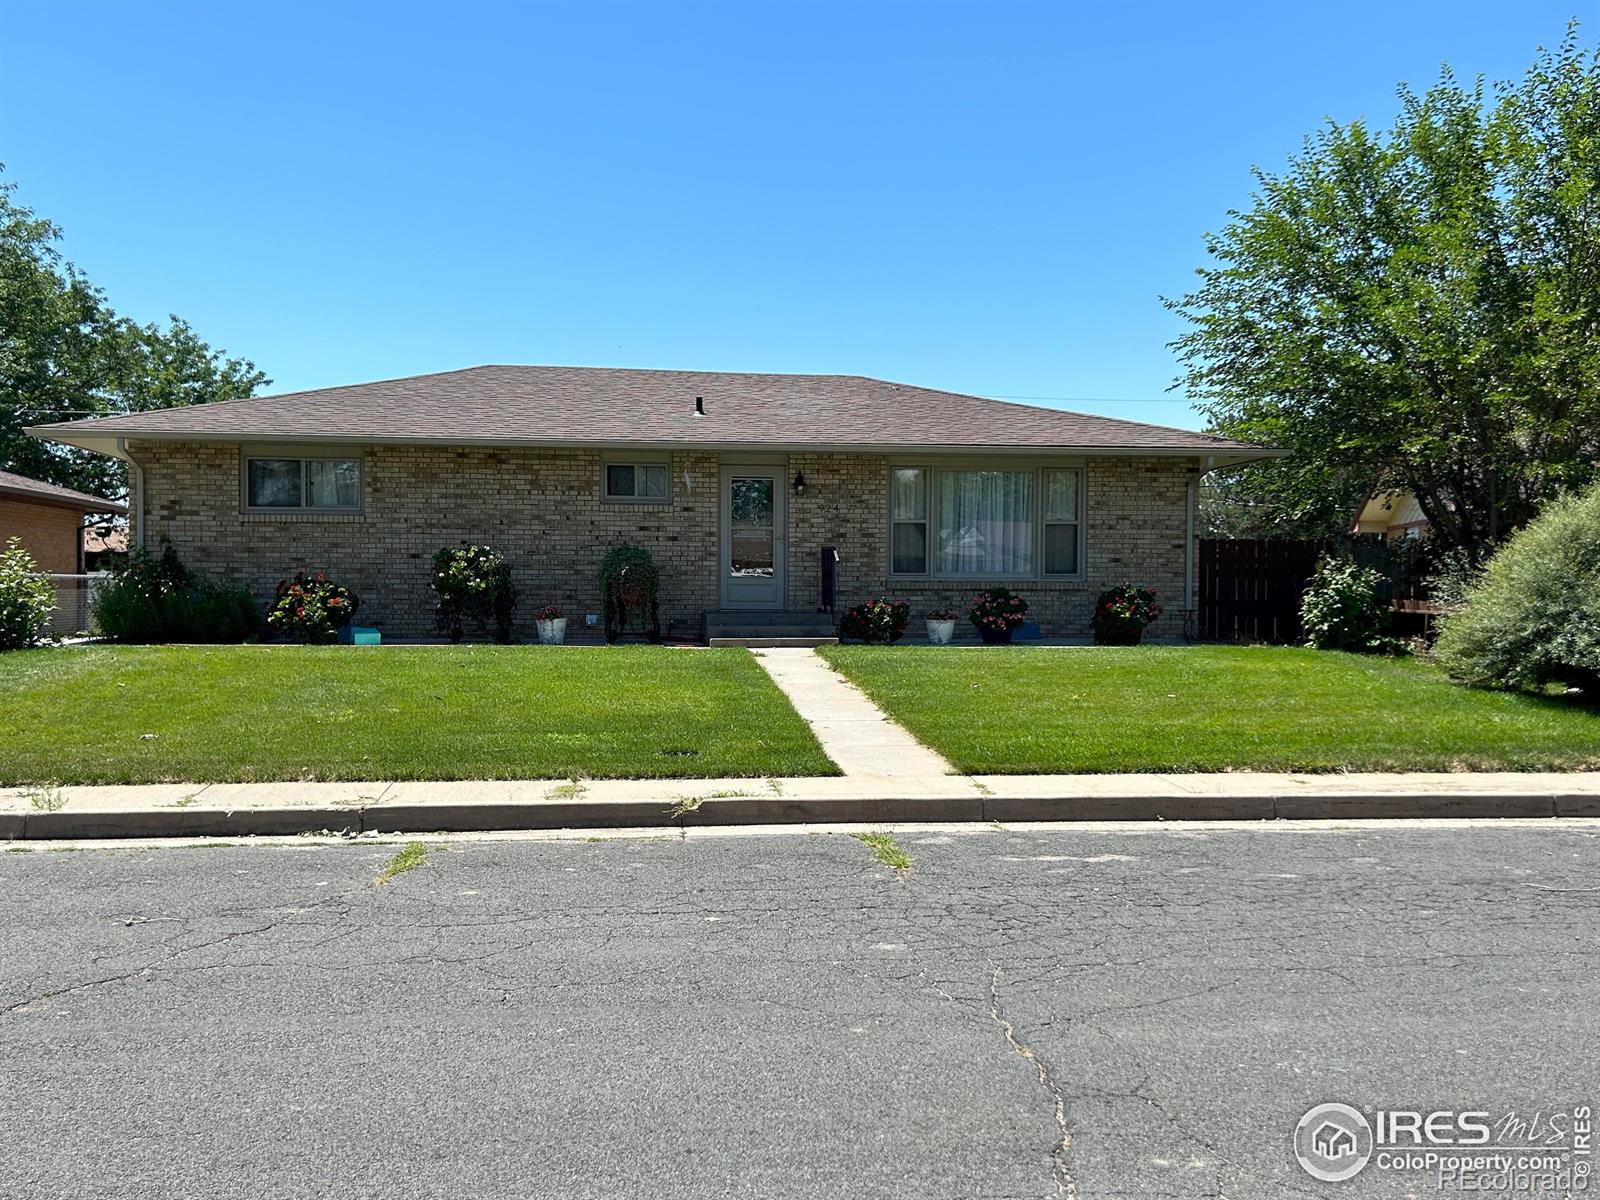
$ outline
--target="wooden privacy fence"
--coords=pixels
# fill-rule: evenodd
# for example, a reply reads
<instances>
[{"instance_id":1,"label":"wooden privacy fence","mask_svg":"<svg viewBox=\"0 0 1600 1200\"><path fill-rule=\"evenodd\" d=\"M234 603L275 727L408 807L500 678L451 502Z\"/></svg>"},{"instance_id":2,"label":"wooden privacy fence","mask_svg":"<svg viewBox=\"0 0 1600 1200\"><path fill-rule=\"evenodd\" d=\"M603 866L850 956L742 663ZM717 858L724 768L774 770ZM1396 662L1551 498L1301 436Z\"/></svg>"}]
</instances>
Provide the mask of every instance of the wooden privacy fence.
<instances>
[{"instance_id":1,"label":"wooden privacy fence","mask_svg":"<svg viewBox=\"0 0 1600 1200\"><path fill-rule=\"evenodd\" d=\"M1303 592L1321 556L1336 547L1331 541L1264 539L1201 540L1199 546L1198 637L1209 640L1237 640L1288 643L1301 639L1300 606Z\"/></svg>"}]
</instances>

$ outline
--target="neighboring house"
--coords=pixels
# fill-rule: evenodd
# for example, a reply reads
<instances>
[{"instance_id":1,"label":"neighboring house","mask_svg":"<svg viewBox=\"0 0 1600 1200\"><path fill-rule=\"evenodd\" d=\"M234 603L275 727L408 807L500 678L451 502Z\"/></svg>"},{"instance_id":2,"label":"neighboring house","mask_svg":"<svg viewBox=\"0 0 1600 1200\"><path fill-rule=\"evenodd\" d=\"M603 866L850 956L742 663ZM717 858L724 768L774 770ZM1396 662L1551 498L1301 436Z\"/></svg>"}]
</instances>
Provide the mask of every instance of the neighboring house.
<instances>
[{"instance_id":1,"label":"neighboring house","mask_svg":"<svg viewBox=\"0 0 1600 1200\"><path fill-rule=\"evenodd\" d=\"M112 564L126 556L128 549L127 527L125 523L112 524L106 523L86 525L83 535L83 551L84 571L91 572L108 570Z\"/></svg>"},{"instance_id":2,"label":"neighboring house","mask_svg":"<svg viewBox=\"0 0 1600 1200\"><path fill-rule=\"evenodd\" d=\"M1097 592L1124 581L1156 588L1166 611L1152 635L1177 636L1193 603L1195 486L1204 471L1281 453L1206 434L1009 403L864 378L549 367L489 366L425 376L36 427L31 434L123 458L131 464L132 544L157 548L164 538L201 575L248 584L262 598L295 569L325 570L361 595L361 619L400 639L433 635L430 560L439 547L485 542L509 554L524 613L554 603L576 618L600 611L597 566L606 546L627 543L650 550L661 571L662 622L688 632L740 622L717 613L768 610L763 620L797 635L818 630L826 557L837 553L837 605L885 595L909 601L915 614L935 605L965 609L980 586L1003 584L1026 595L1046 634L1085 635Z\"/></svg>"},{"instance_id":3,"label":"neighboring house","mask_svg":"<svg viewBox=\"0 0 1600 1200\"><path fill-rule=\"evenodd\" d=\"M1425 537L1430 524L1414 495L1408 492L1377 492L1369 498L1355 518L1351 531L1355 534L1381 534L1388 540Z\"/></svg>"},{"instance_id":4,"label":"neighboring house","mask_svg":"<svg viewBox=\"0 0 1600 1200\"><path fill-rule=\"evenodd\" d=\"M84 571L85 514L125 514L128 508L120 503L0 470L0 549L13 537L18 537L41 571L56 574L75 574Z\"/></svg>"}]
</instances>

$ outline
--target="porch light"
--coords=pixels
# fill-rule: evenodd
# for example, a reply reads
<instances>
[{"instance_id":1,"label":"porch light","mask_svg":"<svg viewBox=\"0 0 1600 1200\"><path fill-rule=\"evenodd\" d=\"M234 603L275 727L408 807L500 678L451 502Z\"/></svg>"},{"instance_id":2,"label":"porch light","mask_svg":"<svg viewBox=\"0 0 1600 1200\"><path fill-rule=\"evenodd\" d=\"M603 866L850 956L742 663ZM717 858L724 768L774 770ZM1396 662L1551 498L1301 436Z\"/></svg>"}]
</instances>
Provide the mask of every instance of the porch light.
<instances>
[{"instance_id":1,"label":"porch light","mask_svg":"<svg viewBox=\"0 0 1600 1200\"><path fill-rule=\"evenodd\" d=\"M805 477L803 471L797 471L793 481L793 489L796 496L803 496L807 486Z\"/></svg>"}]
</instances>

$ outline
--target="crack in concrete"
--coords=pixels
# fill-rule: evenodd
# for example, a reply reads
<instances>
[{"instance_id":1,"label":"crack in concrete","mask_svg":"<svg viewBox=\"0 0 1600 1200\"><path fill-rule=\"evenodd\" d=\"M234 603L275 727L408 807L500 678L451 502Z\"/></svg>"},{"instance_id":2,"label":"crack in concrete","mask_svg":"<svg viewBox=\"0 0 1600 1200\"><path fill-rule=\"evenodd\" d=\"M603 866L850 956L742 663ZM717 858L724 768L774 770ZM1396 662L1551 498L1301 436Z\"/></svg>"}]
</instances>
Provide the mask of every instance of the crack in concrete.
<instances>
[{"instance_id":1,"label":"crack in concrete","mask_svg":"<svg viewBox=\"0 0 1600 1200\"><path fill-rule=\"evenodd\" d=\"M1066 1119L1066 1102L1048 1063L1017 1037L1014 1026L1003 1014L1000 999L999 986L1002 970L998 963L990 962L993 970L990 982L990 1017L1000 1028L1012 1052L1032 1065L1036 1070L1039 1085L1053 1102L1053 1119L1060 1134L1052 1149L1052 1174L1055 1194L1059 1196L1076 1197L1076 1185L1068 1165L1072 1139Z\"/></svg>"}]
</instances>

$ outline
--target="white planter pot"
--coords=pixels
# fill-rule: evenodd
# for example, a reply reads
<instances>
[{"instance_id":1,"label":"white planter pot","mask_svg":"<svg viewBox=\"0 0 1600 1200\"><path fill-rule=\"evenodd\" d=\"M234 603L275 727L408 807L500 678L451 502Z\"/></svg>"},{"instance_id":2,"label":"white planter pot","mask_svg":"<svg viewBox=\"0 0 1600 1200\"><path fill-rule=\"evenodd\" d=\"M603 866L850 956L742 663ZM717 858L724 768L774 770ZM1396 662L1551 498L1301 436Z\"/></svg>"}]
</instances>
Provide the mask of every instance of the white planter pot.
<instances>
[{"instance_id":1,"label":"white planter pot","mask_svg":"<svg viewBox=\"0 0 1600 1200\"><path fill-rule=\"evenodd\" d=\"M956 623L954 619L938 621L930 619L926 621L927 637L930 644L943 645L950 643L954 634Z\"/></svg>"},{"instance_id":2,"label":"white planter pot","mask_svg":"<svg viewBox=\"0 0 1600 1200\"><path fill-rule=\"evenodd\" d=\"M541 644L561 644L565 641L567 622L567 618L563 617L550 620L540 620L536 622L538 639Z\"/></svg>"}]
</instances>

